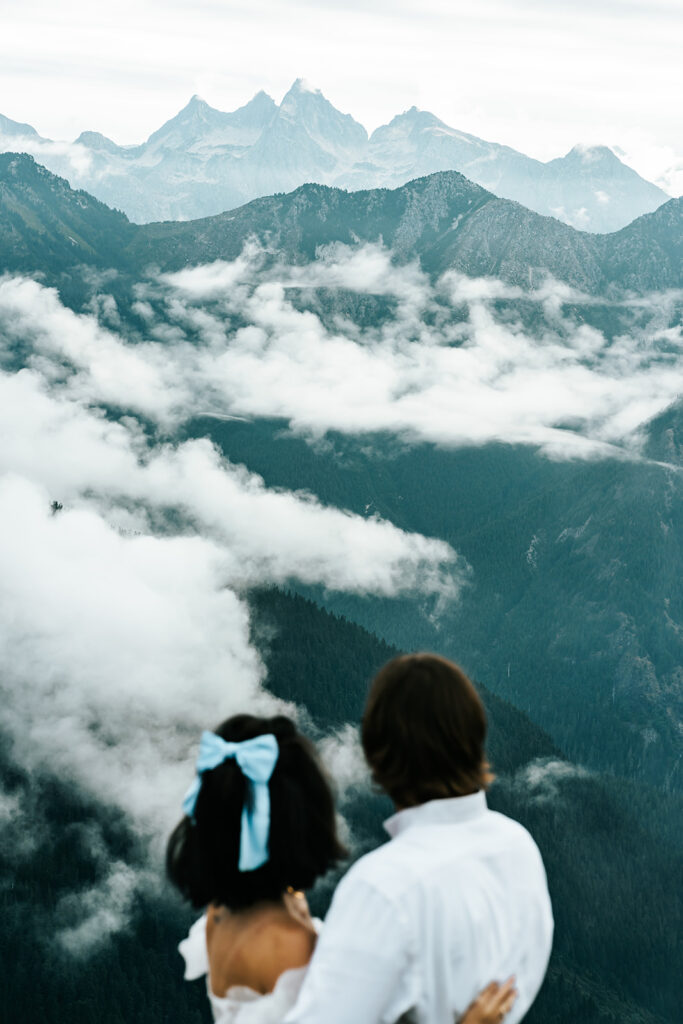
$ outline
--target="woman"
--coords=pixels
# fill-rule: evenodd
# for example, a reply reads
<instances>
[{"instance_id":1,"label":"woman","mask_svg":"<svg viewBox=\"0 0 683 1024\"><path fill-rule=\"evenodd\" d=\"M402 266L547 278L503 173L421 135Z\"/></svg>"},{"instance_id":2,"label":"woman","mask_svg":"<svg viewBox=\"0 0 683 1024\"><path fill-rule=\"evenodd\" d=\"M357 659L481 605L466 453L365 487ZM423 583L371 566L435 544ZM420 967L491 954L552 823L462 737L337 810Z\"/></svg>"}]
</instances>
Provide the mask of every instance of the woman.
<instances>
[{"instance_id":1,"label":"woman","mask_svg":"<svg viewBox=\"0 0 683 1024\"><path fill-rule=\"evenodd\" d=\"M315 946L319 923L311 919L303 892L347 853L338 839L333 795L313 747L286 717L262 718L242 714L228 719L213 733L203 733L196 778L184 802L185 815L169 838L166 867L171 881L194 906L207 908L179 948L186 962L185 978L207 977L207 992L217 1024L279 1024L294 1004ZM498 1024L516 998L511 980L504 986L490 985L462 1017L462 1024Z\"/></svg>"}]
</instances>

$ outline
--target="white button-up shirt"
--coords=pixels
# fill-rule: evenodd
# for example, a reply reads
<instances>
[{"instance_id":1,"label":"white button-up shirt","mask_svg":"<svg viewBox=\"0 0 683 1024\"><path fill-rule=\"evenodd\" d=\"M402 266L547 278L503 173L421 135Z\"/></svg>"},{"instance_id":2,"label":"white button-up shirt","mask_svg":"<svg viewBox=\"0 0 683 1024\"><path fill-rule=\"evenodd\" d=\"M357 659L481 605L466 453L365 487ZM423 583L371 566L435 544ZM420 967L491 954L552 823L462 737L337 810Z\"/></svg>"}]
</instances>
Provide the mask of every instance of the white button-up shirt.
<instances>
[{"instance_id":1,"label":"white button-up shirt","mask_svg":"<svg viewBox=\"0 0 683 1024\"><path fill-rule=\"evenodd\" d=\"M520 823L488 809L484 791L462 797L437 800L398 812L384 824L392 840L356 862L339 884L296 1005L285 1018L286 1024L394 1024L405 1012L420 1024L453 1024L483 987L492 980L502 981L514 973L519 996L504 1024L516 1024L528 1010L544 978L552 944L553 920L544 867L536 844Z\"/></svg>"}]
</instances>

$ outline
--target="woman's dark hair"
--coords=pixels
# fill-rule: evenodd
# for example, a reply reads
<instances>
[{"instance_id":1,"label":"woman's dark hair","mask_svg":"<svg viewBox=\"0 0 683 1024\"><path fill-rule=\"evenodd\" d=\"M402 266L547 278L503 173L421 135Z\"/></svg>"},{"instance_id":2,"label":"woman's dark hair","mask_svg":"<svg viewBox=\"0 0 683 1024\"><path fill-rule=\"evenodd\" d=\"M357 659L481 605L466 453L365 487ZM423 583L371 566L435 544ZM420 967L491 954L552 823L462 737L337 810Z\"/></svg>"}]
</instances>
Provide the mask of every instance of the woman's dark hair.
<instances>
[{"instance_id":1,"label":"woman's dark hair","mask_svg":"<svg viewBox=\"0 0 683 1024\"><path fill-rule=\"evenodd\" d=\"M413 806L435 799L466 795L487 788L495 777L490 773L484 747L487 725L484 707L471 681L457 665L441 657L430 654L410 654L390 660L379 672L371 685L362 722L362 744L374 781L386 791L399 808Z\"/></svg>"},{"instance_id":2,"label":"woman's dark hair","mask_svg":"<svg viewBox=\"0 0 683 1024\"><path fill-rule=\"evenodd\" d=\"M195 824L187 816L181 820L169 838L166 856L167 874L176 887L197 908L215 902L236 911L262 901L277 901L287 888L307 889L346 853L337 836L334 801L330 786L313 746L287 717L262 718L249 715L237 715L223 722L214 732L228 742L238 742L271 733L278 741L279 755L269 783L271 814L268 861L256 870L239 872L238 867L242 810L247 790L247 783L234 759L229 759L214 769L204 773L195 809Z\"/></svg>"}]
</instances>

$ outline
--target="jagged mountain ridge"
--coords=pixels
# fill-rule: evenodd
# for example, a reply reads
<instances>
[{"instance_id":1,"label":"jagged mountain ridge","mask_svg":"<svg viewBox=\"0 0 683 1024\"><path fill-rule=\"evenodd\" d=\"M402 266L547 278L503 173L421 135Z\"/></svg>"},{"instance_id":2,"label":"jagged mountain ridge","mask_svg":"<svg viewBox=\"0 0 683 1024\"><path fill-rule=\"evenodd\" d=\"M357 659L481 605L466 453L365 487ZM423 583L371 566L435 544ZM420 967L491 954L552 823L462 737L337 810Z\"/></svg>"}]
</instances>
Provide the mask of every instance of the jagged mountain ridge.
<instances>
[{"instance_id":1,"label":"jagged mountain ridge","mask_svg":"<svg viewBox=\"0 0 683 1024\"><path fill-rule=\"evenodd\" d=\"M398 260L420 259L423 268L435 277L451 267L471 276L491 275L524 288L540 283L548 274L591 295L626 289L639 293L682 286L681 260L683 253L683 199L673 200L619 232L607 235L590 235L534 213L516 203L499 199L455 172L441 172L397 188L350 193L320 185L303 185L292 193L256 200L233 212L191 222L136 225L37 165L30 156L0 154L0 206L5 214L0 230L0 269L54 273L58 269L84 262L140 274L150 263L164 270L237 257L248 239L253 237L288 261L298 263L313 259L319 246L332 243L380 242L392 248ZM87 238L70 229L75 211L87 212L94 230Z\"/></svg>"},{"instance_id":2,"label":"jagged mountain ridge","mask_svg":"<svg viewBox=\"0 0 683 1024\"><path fill-rule=\"evenodd\" d=\"M342 114L320 93L298 78L278 106L262 91L237 111L224 114L196 96L140 146L119 146L96 131L83 132L76 141L80 158L76 168L65 153L47 145L43 154L35 148L42 141L34 129L0 117L0 140L6 135L5 149L16 149L15 140L30 135L29 148L49 169L68 178L74 187L84 188L109 205L123 209L132 220L142 223L162 219L194 219L233 209L257 197L292 190L308 181L352 190L399 187L409 180L443 170L456 170L500 197L516 200L541 214L554 216L575 227L598 232L613 231L667 201L668 195L621 162L608 147L575 147L570 153L545 164L508 147L453 129L432 114L413 107L367 136L366 129L349 115Z\"/></svg>"}]
</instances>

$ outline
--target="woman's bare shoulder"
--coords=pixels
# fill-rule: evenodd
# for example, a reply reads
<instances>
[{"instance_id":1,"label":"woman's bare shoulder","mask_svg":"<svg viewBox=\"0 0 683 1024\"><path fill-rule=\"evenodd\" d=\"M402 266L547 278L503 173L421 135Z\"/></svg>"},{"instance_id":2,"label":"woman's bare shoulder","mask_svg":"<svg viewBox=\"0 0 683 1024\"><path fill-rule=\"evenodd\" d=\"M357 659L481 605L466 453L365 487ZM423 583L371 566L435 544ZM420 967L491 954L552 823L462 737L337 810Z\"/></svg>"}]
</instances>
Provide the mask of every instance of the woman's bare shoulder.
<instances>
[{"instance_id":1,"label":"woman's bare shoulder","mask_svg":"<svg viewBox=\"0 0 683 1024\"><path fill-rule=\"evenodd\" d=\"M209 958L212 991L217 995L224 995L232 986L244 986L261 993L272 991L278 978L284 971L305 966L310 960L315 943L315 934L301 922L295 920L285 912L267 911L242 919L234 917L226 912L222 914L209 912L207 918L207 947Z\"/></svg>"},{"instance_id":2,"label":"woman's bare shoulder","mask_svg":"<svg viewBox=\"0 0 683 1024\"><path fill-rule=\"evenodd\" d=\"M284 971L306 966L310 961L315 945L315 934L296 921L290 919L281 921L277 926L263 928L261 943L255 943L254 955L261 957L260 969L262 976L263 991L272 991L278 978Z\"/></svg>"}]
</instances>

